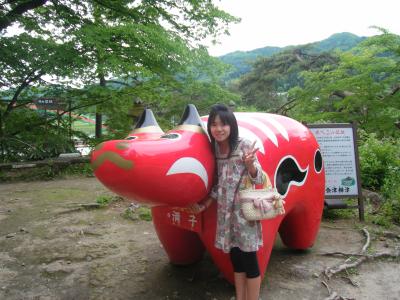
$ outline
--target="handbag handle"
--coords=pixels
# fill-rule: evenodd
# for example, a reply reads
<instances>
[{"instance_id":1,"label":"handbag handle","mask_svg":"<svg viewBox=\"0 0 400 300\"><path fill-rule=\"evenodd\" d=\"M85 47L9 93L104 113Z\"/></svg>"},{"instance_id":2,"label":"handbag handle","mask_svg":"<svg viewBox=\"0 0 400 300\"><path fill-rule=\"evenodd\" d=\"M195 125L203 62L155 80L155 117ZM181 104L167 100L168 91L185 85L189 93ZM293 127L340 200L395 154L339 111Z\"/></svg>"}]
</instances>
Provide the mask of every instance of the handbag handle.
<instances>
[{"instance_id":1,"label":"handbag handle","mask_svg":"<svg viewBox=\"0 0 400 300\"><path fill-rule=\"evenodd\" d=\"M262 172L264 173L265 179L262 186L262 189L272 188L272 186L270 182L267 174L263 171ZM242 181L245 176L244 175L247 169L245 168L242 172L237 186L235 191L235 195L237 193L240 187L240 185ZM255 189L255 184L251 183L252 190L253 189Z\"/></svg>"}]
</instances>

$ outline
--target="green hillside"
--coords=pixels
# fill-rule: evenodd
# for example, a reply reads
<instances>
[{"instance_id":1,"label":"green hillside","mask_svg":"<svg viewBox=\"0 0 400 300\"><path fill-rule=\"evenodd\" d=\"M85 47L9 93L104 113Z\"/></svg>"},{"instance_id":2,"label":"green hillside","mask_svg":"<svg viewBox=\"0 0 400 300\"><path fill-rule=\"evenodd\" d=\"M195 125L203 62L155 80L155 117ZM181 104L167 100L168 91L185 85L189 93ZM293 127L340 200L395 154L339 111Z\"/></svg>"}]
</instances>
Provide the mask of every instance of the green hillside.
<instances>
[{"instance_id":1,"label":"green hillside","mask_svg":"<svg viewBox=\"0 0 400 300\"><path fill-rule=\"evenodd\" d=\"M262 57L269 57L280 52L285 51L291 48L303 46L307 46L310 52L320 53L323 52L328 52L336 49L344 51L349 50L365 39L365 37L360 37L354 34L346 32L341 33L337 33L321 41L312 43L306 45L279 47L271 47L269 46L249 51L237 51L218 57L221 61L234 67L234 70L229 73L224 79L228 81L237 78L251 70L253 62Z\"/></svg>"},{"instance_id":2,"label":"green hillside","mask_svg":"<svg viewBox=\"0 0 400 300\"><path fill-rule=\"evenodd\" d=\"M366 38L367 37L360 37L354 34L346 32L342 33L337 33L332 35L328 38L319 42L318 42L311 44L313 49L317 52L324 52L331 51L337 49L344 51L346 51L352 48L358 44Z\"/></svg>"}]
</instances>

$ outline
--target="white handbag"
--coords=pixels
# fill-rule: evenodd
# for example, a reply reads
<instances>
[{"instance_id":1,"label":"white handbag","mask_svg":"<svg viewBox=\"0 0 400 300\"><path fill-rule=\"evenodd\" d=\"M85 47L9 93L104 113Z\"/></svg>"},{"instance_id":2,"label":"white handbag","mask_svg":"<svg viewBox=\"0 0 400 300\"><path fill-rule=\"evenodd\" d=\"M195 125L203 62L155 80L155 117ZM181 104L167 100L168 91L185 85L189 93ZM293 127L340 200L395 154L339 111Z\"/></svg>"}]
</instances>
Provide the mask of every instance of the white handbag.
<instances>
[{"instance_id":1,"label":"white handbag","mask_svg":"<svg viewBox=\"0 0 400 300\"><path fill-rule=\"evenodd\" d=\"M251 180L248 178L246 178L247 182L246 189L240 190L238 192L241 205L241 209L245 219L249 221L253 221L274 218L281 215L285 214L284 203L283 197L275 190L268 186L269 181L265 179L262 189L255 189L255 186L251 184ZM237 189L239 189L241 180L240 180ZM243 178L243 173L241 179Z\"/></svg>"},{"instance_id":2,"label":"white handbag","mask_svg":"<svg viewBox=\"0 0 400 300\"><path fill-rule=\"evenodd\" d=\"M274 218L285 213L284 205L284 201L281 195L275 191L271 189L252 189L239 190L239 196L241 203L241 208L245 219L249 221L268 219Z\"/></svg>"}]
</instances>

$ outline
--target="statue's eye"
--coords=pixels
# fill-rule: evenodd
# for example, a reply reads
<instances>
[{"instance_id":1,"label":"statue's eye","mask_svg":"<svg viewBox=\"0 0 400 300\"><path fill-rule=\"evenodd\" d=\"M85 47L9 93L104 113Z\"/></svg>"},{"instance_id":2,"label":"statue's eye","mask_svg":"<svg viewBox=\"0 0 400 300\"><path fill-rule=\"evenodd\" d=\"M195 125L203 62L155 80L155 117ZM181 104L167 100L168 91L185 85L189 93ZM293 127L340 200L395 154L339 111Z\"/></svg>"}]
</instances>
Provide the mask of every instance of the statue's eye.
<instances>
[{"instance_id":1,"label":"statue's eye","mask_svg":"<svg viewBox=\"0 0 400 300\"><path fill-rule=\"evenodd\" d=\"M133 140L139 138L136 136L129 136L124 139L128 140Z\"/></svg>"},{"instance_id":2,"label":"statue's eye","mask_svg":"<svg viewBox=\"0 0 400 300\"><path fill-rule=\"evenodd\" d=\"M319 150L317 150L314 156L314 165L316 173L320 173L322 169L323 163L322 155L321 154Z\"/></svg>"},{"instance_id":3,"label":"statue's eye","mask_svg":"<svg viewBox=\"0 0 400 300\"><path fill-rule=\"evenodd\" d=\"M161 136L160 137L160 138L169 139L177 139L181 136L179 134L175 133L169 133L165 134Z\"/></svg>"}]
</instances>

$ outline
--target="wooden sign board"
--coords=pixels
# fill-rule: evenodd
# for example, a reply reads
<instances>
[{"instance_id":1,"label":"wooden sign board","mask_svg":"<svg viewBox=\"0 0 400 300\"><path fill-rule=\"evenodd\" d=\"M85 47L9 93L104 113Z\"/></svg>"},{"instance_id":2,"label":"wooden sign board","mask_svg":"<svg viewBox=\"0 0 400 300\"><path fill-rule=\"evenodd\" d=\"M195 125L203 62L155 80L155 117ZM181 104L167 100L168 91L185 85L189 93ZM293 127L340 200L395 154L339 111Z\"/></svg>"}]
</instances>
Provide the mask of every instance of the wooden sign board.
<instances>
[{"instance_id":1,"label":"wooden sign board","mask_svg":"<svg viewBox=\"0 0 400 300\"><path fill-rule=\"evenodd\" d=\"M357 134L354 124L348 123L332 123L328 124L309 124L307 125L319 144L324 163L325 175L325 203L328 208L351 208L344 203L343 199L350 198L358 198L358 205L354 207L359 209L360 220L364 220L364 207L362 198L357 143Z\"/></svg>"},{"instance_id":2,"label":"wooden sign board","mask_svg":"<svg viewBox=\"0 0 400 300\"><path fill-rule=\"evenodd\" d=\"M34 104L36 105L38 109L45 110L66 110L67 105L66 104L63 100L54 98L41 98L33 100Z\"/></svg>"}]
</instances>

